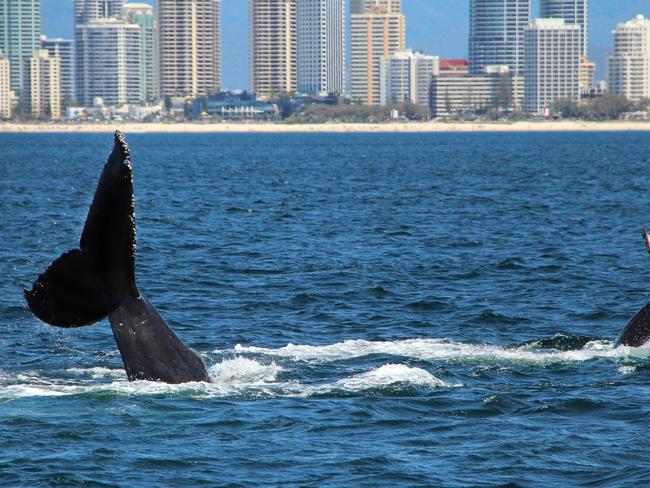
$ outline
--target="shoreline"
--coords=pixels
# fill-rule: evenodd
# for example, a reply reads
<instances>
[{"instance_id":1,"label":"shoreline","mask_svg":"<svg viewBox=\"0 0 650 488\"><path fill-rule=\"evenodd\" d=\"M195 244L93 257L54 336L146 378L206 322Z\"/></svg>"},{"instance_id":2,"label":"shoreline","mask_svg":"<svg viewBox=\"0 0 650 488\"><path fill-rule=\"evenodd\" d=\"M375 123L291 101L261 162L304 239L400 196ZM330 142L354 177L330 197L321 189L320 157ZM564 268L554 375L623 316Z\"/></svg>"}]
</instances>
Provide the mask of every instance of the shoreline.
<instances>
[{"instance_id":1,"label":"shoreline","mask_svg":"<svg viewBox=\"0 0 650 488\"><path fill-rule=\"evenodd\" d=\"M510 123L480 122L415 122L381 123L337 123L315 124L253 123L155 123L113 122L104 124L56 123L0 123L0 133L99 133L112 132L117 129L127 133L346 133L350 132L381 133L467 133L490 132L595 132L618 131L650 131L650 121L605 121L601 122L583 121L523 121Z\"/></svg>"}]
</instances>

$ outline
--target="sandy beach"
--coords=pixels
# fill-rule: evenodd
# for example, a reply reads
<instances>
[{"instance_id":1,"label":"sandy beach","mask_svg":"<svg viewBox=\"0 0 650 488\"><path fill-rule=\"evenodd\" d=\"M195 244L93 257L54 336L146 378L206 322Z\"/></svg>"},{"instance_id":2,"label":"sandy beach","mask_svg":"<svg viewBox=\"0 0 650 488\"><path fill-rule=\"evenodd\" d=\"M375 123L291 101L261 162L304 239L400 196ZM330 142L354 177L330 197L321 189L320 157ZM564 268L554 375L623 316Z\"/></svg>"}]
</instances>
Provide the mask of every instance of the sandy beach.
<instances>
[{"instance_id":1,"label":"sandy beach","mask_svg":"<svg viewBox=\"0 0 650 488\"><path fill-rule=\"evenodd\" d=\"M407 132L533 132L608 131L650 131L650 121L610 121L600 122L578 121L524 121L509 123L457 122L453 123L439 122L367 123L298 124L266 123L150 123L114 122L103 124L54 123L0 123L0 132L8 133L53 132L111 132L118 129L128 133L194 133L310 133L378 132L382 133Z\"/></svg>"}]
</instances>

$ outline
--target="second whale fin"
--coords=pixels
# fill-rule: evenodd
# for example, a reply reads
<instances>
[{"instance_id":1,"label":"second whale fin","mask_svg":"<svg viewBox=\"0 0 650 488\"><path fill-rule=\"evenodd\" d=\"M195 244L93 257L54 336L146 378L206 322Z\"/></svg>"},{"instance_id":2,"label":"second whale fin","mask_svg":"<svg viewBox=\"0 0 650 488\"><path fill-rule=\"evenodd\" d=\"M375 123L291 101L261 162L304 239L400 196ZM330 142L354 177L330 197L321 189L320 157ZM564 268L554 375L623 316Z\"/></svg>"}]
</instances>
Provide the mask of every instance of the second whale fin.
<instances>
[{"instance_id":1,"label":"second whale fin","mask_svg":"<svg viewBox=\"0 0 650 488\"><path fill-rule=\"evenodd\" d=\"M103 281L95 270L92 256L88 253L80 250L73 250L64 254L53 262L46 272L39 276L31 291L24 290L24 294L30 308L35 315L44 322L57 327L80 327L90 325L104 318L109 312L103 294Z\"/></svg>"}]
</instances>

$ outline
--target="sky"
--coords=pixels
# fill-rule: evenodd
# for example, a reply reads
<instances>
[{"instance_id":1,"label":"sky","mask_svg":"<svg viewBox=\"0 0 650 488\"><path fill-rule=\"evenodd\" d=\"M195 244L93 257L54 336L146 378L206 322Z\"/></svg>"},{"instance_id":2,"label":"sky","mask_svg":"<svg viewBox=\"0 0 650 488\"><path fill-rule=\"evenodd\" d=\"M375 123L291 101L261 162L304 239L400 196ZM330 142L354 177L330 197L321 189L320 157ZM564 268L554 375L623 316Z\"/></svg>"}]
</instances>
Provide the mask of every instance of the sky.
<instances>
[{"instance_id":1,"label":"sky","mask_svg":"<svg viewBox=\"0 0 650 488\"><path fill-rule=\"evenodd\" d=\"M469 0L401 0L407 24L407 47L445 58L467 58ZM227 88L248 88L248 0L222 0L222 87ZM650 0L590 0L590 58L598 64L597 78L605 77L606 58L611 50L612 40L611 32L617 23L628 20L640 13L650 18ZM50 37L73 37L73 0L42 0L42 32ZM533 0L534 4L533 15L537 15L537 0ZM144 0L152 5L154 0Z\"/></svg>"}]
</instances>

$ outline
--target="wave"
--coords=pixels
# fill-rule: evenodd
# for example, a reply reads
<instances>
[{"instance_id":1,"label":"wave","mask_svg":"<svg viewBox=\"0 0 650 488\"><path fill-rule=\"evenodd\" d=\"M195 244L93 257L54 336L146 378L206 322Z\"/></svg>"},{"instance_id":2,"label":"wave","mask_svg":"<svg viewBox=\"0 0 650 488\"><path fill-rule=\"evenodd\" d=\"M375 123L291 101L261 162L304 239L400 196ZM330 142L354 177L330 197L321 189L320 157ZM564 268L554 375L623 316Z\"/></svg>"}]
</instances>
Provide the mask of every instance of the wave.
<instances>
[{"instance_id":1,"label":"wave","mask_svg":"<svg viewBox=\"0 0 650 488\"><path fill-rule=\"evenodd\" d=\"M634 348L624 347L612 348L612 341L593 340L587 341L581 349L569 350L544 349L535 346L544 343L535 342L519 346L504 346L462 343L449 340L432 338L433 339L411 339L396 341L382 341L350 340L329 345L318 346L289 344L281 348L273 349L249 346L236 345L234 351L239 354L253 354L284 358L290 360L318 364L335 362L379 355L385 355L431 362L438 361L466 364L530 364L542 366L557 363L583 362L598 358L613 359L650 359L650 347ZM583 341L576 341L582 345Z\"/></svg>"},{"instance_id":2,"label":"wave","mask_svg":"<svg viewBox=\"0 0 650 488\"><path fill-rule=\"evenodd\" d=\"M65 370L74 377L53 379L33 373L13 375L0 370L0 402L35 397L88 396L92 397L103 396L174 396L204 399L209 398L236 398L248 400L284 397L307 397L334 394L362 395L368 392L375 394L385 391L392 393L409 390L413 388L430 389L461 386L444 382L423 369L410 367L402 364L388 364L370 371L343 378L333 382L317 384L306 384L296 380L279 381L277 376L285 370L273 362L267 365L249 358L235 357L214 365L209 370L213 383L189 383L177 385L145 381L128 382L123 370L103 368L76 368ZM109 382L97 382L103 379L113 380Z\"/></svg>"}]
</instances>

